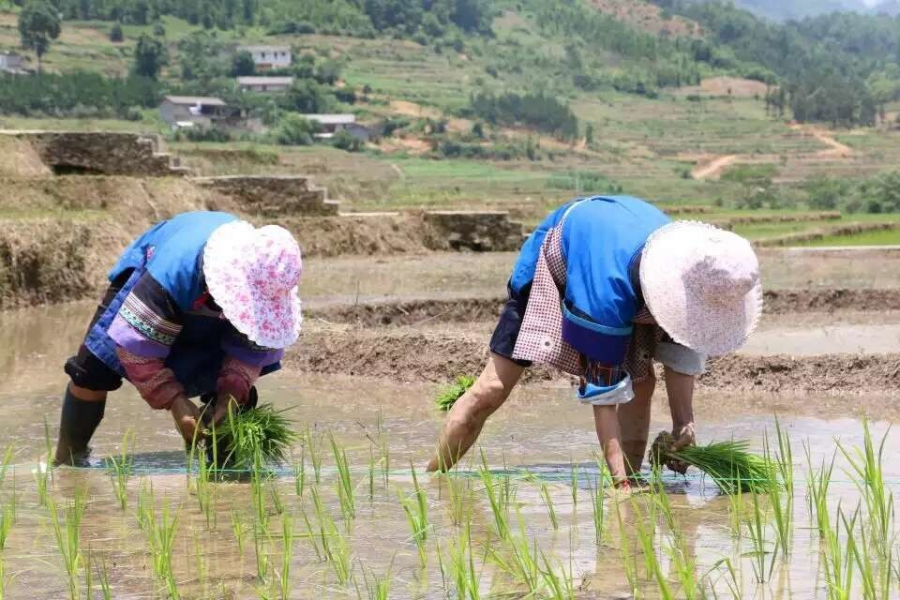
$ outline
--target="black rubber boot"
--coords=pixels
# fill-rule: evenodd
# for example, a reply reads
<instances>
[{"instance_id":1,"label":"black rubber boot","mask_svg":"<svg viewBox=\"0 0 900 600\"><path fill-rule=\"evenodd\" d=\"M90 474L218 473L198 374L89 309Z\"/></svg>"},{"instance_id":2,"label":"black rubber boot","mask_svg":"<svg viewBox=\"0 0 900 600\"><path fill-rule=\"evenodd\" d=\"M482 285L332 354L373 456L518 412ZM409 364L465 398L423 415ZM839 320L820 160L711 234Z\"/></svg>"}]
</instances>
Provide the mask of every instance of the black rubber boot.
<instances>
[{"instance_id":1,"label":"black rubber boot","mask_svg":"<svg viewBox=\"0 0 900 600\"><path fill-rule=\"evenodd\" d=\"M75 397L67 388L65 393L61 416L59 437L54 464L61 465L84 466L90 453L89 442L104 416L106 400L98 401L84 401Z\"/></svg>"}]
</instances>

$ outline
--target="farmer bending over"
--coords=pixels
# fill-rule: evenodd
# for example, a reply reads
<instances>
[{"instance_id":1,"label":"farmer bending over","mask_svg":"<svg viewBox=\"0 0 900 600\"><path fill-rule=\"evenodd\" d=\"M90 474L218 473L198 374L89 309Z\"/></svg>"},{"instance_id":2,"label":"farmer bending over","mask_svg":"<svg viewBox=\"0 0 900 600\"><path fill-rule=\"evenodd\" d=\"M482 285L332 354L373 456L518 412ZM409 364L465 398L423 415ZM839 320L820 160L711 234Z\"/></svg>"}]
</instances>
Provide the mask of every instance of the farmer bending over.
<instances>
[{"instance_id":1,"label":"farmer bending over","mask_svg":"<svg viewBox=\"0 0 900 600\"><path fill-rule=\"evenodd\" d=\"M192 212L176 216L151 228L127 248L109 274L110 285L96 312L77 355L68 360L64 369L71 379L65 394L56 457L56 464L83 464L89 452L88 443L103 417L108 392L121 388L123 377L133 384L152 409L169 410L180 433L188 444L194 439L201 413L190 397L199 396L215 405L214 420L227 415L229 397L244 405L256 403L255 381L261 376L279 369L283 350L298 339L301 317L297 286L301 275L301 252L291 233L276 225L259 228L223 212Z\"/></svg>"},{"instance_id":2,"label":"farmer bending over","mask_svg":"<svg viewBox=\"0 0 900 600\"><path fill-rule=\"evenodd\" d=\"M592 406L598 438L617 486L629 486L627 476L640 470L649 435L650 402L656 383L652 359L664 364L676 449L694 444L693 400L694 378L704 371L706 357L728 353L740 347L758 323L762 303L758 261L748 241L734 234L698 222L673 222L656 207L632 197L594 197L575 201L554 211L525 242L508 284L509 297L492 337L488 364L472 388L454 405L446 420L430 470L450 468L474 444L487 418L503 404L527 367L535 362L552 365L581 379L577 399Z\"/></svg>"}]
</instances>

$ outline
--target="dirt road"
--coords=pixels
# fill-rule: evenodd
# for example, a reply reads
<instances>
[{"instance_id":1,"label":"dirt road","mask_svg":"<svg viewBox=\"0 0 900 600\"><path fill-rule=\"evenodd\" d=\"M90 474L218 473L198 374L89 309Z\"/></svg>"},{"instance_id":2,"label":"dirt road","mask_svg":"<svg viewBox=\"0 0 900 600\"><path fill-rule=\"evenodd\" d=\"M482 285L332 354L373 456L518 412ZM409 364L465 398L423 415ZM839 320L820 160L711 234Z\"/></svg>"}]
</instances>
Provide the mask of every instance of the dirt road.
<instances>
[{"instance_id":1,"label":"dirt road","mask_svg":"<svg viewBox=\"0 0 900 600\"><path fill-rule=\"evenodd\" d=\"M696 180L716 179L730 166L737 162L741 158L737 155L725 155L716 158L710 162L695 168L690 175Z\"/></svg>"}]
</instances>

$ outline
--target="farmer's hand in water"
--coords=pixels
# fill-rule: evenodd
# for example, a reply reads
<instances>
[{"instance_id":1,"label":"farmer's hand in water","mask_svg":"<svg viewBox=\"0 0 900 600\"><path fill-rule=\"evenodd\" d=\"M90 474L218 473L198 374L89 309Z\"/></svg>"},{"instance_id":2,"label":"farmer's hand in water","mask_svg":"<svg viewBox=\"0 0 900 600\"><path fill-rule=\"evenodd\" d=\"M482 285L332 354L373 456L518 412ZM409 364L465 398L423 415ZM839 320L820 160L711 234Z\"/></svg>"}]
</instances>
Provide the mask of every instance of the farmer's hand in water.
<instances>
[{"instance_id":1,"label":"farmer's hand in water","mask_svg":"<svg viewBox=\"0 0 900 600\"><path fill-rule=\"evenodd\" d=\"M213 414L213 423L220 424L228 417L229 409L236 415L240 407L240 406L235 397L230 394L222 394L218 396L215 405L215 410Z\"/></svg>"},{"instance_id":2,"label":"farmer's hand in water","mask_svg":"<svg viewBox=\"0 0 900 600\"><path fill-rule=\"evenodd\" d=\"M186 397L180 395L173 403L170 408L177 429L184 439L186 444L191 445L200 440L201 432L197 430L201 415L197 406Z\"/></svg>"},{"instance_id":3,"label":"farmer's hand in water","mask_svg":"<svg viewBox=\"0 0 900 600\"><path fill-rule=\"evenodd\" d=\"M673 426L672 436L673 440L671 446L672 451L678 451L696 445L694 424L691 422L680 426ZM670 460L665 465L673 471L685 475L689 465L681 461Z\"/></svg>"}]
</instances>

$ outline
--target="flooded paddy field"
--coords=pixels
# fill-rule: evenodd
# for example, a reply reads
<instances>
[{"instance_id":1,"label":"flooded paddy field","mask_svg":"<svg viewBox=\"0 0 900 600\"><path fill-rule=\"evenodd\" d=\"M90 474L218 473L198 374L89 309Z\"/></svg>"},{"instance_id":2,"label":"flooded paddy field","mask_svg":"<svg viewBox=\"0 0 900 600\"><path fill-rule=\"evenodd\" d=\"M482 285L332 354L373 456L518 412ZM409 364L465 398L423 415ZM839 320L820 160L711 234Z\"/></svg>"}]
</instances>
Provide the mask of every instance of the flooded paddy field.
<instances>
[{"instance_id":1,"label":"flooded paddy field","mask_svg":"<svg viewBox=\"0 0 900 600\"><path fill-rule=\"evenodd\" d=\"M188 462L168 414L150 410L129 385L112 395L94 444L92 468L46 470L46 439L55 442L66 357L77 347L93 306L83 303L0 313L0 373L3 377L0 453L12 449L0 488L0 598L713 598L900 598L900 561L894 512L900 481L900 436L889 427L900 418L897 352L900 307L883 263L873 266L870 258L780 252L762 255L769 274L779 281L763 323L743 354L712 363L695 400L699 444L737 439L780 462L790 485L773 495L729 497L693 470L685 477L665 473L660 485L628 497L614 494L602 476L590 409L577 405L569 380L537 372L489 422L479 444L455 472L440 477L424 473L443 418L431 400L444 381L480 367L512 255L429 256L382 261L347 259L310 262L305 336L282 372L261 380L260 399L285 409L300 433L287 464L272 467L265 476L208 480ZM655 398L652 434L670 427L662 382ZM131 471L116 475L108 460L124 452ZM790 454L777 442L776 417L790 442ZM839 274L818 276L821 260ZM867 464L864 450L867 439L875 446Z\"/></svg>"}]
</instances>

